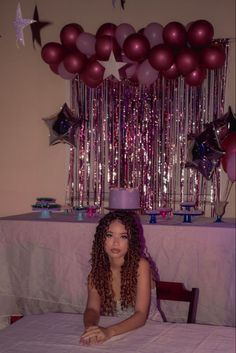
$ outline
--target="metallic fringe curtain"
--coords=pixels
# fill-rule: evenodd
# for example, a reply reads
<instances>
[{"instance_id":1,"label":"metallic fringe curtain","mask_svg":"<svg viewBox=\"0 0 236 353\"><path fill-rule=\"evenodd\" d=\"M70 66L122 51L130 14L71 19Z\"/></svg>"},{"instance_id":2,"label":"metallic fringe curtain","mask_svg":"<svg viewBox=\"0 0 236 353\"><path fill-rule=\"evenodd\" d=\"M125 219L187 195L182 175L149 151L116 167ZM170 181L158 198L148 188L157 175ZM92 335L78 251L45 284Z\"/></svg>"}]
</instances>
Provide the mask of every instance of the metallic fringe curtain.
<instances>
[{"instance_id":1,"label":"metallic fringe curtain","mask_svg":"<svg viewBox=\"0 0 236 353\"><path fill-rule=\"evenodd\" d=\"M128 80L119 81L107 78L97 89L88 88L78 77L71 82L71 107L80 122L76 137L77 147L70 150L70 160L66 198L66 203L72 207L95 205L102 209L107 205L109 189L113 187L134 187L139 188L141 196L141 208L146 209L154 209L161 206L168 206L174 209L179 208L179 203L186 200L191 200L204 210L207 204L213 205L219 192L220 178L220 172L218 167L211 180L206 180L197 170L185 168L187 152L187 138L190 133L198 134L204 130L205 124L219 118L224 112L224 105L229 39L219 40L225 48L226 60L224 67L216 70L208 70L207 77L201 87L192 87L185 84L182 77L172 80L167 80L160 75L155 83L148 88L140 85L136 85Z\"/></svg>"}]
</instances>

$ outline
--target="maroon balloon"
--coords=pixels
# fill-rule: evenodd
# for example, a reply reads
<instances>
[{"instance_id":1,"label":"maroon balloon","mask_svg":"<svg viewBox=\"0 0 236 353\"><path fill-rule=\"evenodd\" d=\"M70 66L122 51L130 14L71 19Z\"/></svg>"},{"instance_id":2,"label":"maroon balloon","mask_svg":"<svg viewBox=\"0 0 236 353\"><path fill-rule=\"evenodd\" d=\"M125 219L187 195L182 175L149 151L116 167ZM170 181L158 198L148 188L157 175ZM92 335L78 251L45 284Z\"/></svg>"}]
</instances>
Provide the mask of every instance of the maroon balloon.
<instances>
[{"instance_id":1,"label":"maroon balloon","mask_svg":"<svg viewBox=\"0 0 236 353\"><path fill-rule=\"evenodd\" d=\"M115 24L111 23L105 23L99 27L96 33L96 36L97 38L101 36L106 35L110 36L115 37L115 33L117 26Z\"/></svg>"},{"instance_id":2,"label":"maroon balloon","mask_svg":"<svg viewBox=\"0 0 236 353\"><path fill-rule=\"evenodd\" d=\"M236 149L236 132L231 132L223 141L221 144L222 149L227 153L221 158L222 166L225 172L227 172L227 165L228 157L233 153L235 153Z\"/></svg>"},{"instance_id":3,"label":"maroon balloon","mask_svg":"<svg viewBox=\"0 0 236 353\"><path fill-rule=\"evenodd\" d=\"M46 44L45 44L42 49L41 52L41 56L44 61L49 64L59 64L63 59L65 54L63 46L59 43L55 42L50 42Z\"/></svg>"},{"instance_id":4,"label":"maroon balloon","mask_svg":"<svg viewBox=\"0 0 236 353\"><path fill-rule=\"evenodd\" d=\"M85 55L78 51L77 52L69 53L65 56L64 61L64 65L66 70L71 73L81 73L84 69L86 65L87 61L87 59Z\"/></svg>"},{"instance_id":5,"label":"maroon balloon","mask_svg":"<svg viewBox=\"0 0 236 353\"><path fill-rule=\"evenodd\" d=\"M213 38L214 34L214 29L211 23L205 20L198 20L194 22L190 25L190 26L187 33L187 39L190 45L196 47L203 47L209 45Z\"/></svg>"},{"instance_id":6,"label":"maroon balloon","mask_svg":"<svg viewBox=\"0 0 236 353\"><path fill-rule=\"evenodd\" d=\"M180 72L178 70L176 63L173 63L169 69L164 71L162 71L162 75L166 78L169 79L173 79L177 78L180 74Z\"/></svg>"},{"instance_id":7,"label":"maroon balloon","mask_svg":"<svg viewBox=\"0 0 236 353\"><path fill-rule=\"evenodd\" d=\"M204 66L209 69L216 69L221 67L224 65L226 58L225 52L222 46L213 44L203 49L201 55L201 61Z\"/></svg>"},{"instance_id":8,"label":"maroon balloon","mask_svg":"<svg viewBox=\"0 0 236 353\"><path fill-rule=\"evenodd\" d=\"M126 56L130 59L136 61L140 61L144 60L147 56L149 52L150 48L150 45L148 39L142 35L137 33L136 33L129 35L125 40L123 45L123 49Z\"/></svg>"},{"instance_id":9,"label":"maroon balloon","mask_svg":"<svg viewBox=\"0 0 236 353\"><path fill-rule=\"evenodd\" d=\"M106 35L105 35L98 37L96 40L95 46L96 56L98 60L103 60L101 61L108 60L112 51L113 51L115 57L117 58L121 53L121 49L116 39L113 37Z\"/></svg>"},{"instance_id":10,"label":"maroon balloon","mask_svg":"<svg viewBox=\"0 0 236 353\"><path fill-rule=\"evenodd\" d=\"M58 68L58 64L50 64L49 66L50 68L54 73L59 75Z\"/></svg>"},{"instance_id":11,"label":"maroon balloon","mask_svg":"<svg viewBox=\"0 0 236 353\"><path fill-rule=\"evenodd\" d=\"M181 23L177 22L169 22L163 29L163 39L165 43L175 48L179 48L185 46L187 38L187 33L186 29Z\"/></svg>"},{"instance_id":12,"label":"maroon balloon","mask_svg":"<svg viewBox=\"0 0 236 353\"><path fill-rule=\"evenodd\" d=\"M96 59L93 58L89 60L83 72L83 77L89 78L92 80L98 81L101 79L103 79L103 76L105 69Z\"/></svg>"},{"instance_id":13,"label":"maroon balloon","mask_svg":"<svg viewBox=\"0 0 236 353\"><path fill-rule=\"evenodd\" d=\"M157 70L168 70L174 62L174 58L173 51L170 46L169 46L165 44L161 44L154 46L150 51L149 56L148 54L148 59L152 67L156 69Z\"/></svg>"},{"instance_id":14,"label":"maroon balloon","mask_svg":"<svg viewBox=\"0 0 236 353\"><path fill-rule=\"evenodd\" d=\"M192 48L184 48L177 54L176 59L176 64L179 71L182 75L185 75L193 71L197 66L199 61L199 57L197 52Z\"/></svg>"},{"instance_id":15,"label":"maroon balloon","mask_svg":"<svg viewBox=\"0 0 236 353\"><path fill-rule=\"evenodd\" d=\"M76 47L76 41L79 35L79 34L83 32L83 29L79 24L75 23L72 23L65 25L62 29L60 33L60 38L62 45L69 49L75 49Z\"/></svg>"},{"instance_id":16,"label":"maroon balloon","mask_svg":"<svg viewBox=\"0 0 236 353\"><path fill-rule=\"evenodd\" d=\"M203 82L206 77L206 69L203 67L196 67L192 72L188 73L185 77L185 83L191 86L200 86Z\"/></svg>"}]
</instances>

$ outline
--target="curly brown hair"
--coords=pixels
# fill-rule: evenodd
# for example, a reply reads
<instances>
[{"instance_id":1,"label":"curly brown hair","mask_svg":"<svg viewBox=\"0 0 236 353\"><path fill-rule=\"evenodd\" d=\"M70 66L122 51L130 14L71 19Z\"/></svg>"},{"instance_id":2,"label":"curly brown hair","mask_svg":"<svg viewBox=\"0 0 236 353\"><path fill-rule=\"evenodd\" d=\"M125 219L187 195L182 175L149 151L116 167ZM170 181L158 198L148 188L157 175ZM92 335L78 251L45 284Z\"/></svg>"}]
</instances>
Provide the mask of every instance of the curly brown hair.
<instances>
[{"instance_id":1,"label":"curly brown hair","mask_svg":"<svg viewBox=\"0 0 236 353\"><path fill-rule=\"evenodd\" d=\"M140 225L138 215L132 211L116 210L105 215L100 221L96 229L93 242L91 258L91 271L89 275L89 281L97 290L101 300L101 314L106 315L114 315L116 310L116 304L114 300L114 294L112 288L112 274L109 259L104 249L104 244L109 226L114 220L119 220L125 227L129 237L129 242L128 251L124 258L124 263L121 268L121 308L124 309L130 306L134 307L136 298L137 280L138 267L140 259L144 254L144 250L142 240L142 234L140 230Z\"/></svg>"}]
</instances>

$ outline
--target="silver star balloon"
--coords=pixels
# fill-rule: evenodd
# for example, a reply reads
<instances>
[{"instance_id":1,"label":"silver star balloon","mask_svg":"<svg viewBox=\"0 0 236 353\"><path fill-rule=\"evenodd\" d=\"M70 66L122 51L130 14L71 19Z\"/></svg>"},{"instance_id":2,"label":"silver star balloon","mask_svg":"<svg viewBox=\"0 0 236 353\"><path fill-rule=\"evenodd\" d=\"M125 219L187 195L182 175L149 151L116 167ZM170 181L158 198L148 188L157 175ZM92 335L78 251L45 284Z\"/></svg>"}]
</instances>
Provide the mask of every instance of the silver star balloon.
<instances>
[{"instance_id":1,"label":"silver star balloon","mask_svg":"<svg viewBox=\"0 0 236 353\"><path fill-rule=\"evenodd\" d=\"M16 40L18 44L25 45L24 37L24 33L23 32L24 28L33 23L36 22L35 20L31 19L26 19L22 18L21 7L20 3L18 3L17 6L16 13L16 17L13 23L13 24L15 28L16 36Z\"/></svg>"},{"instance_id":2,"label":"silver star balloon","mask_svg":"<svg viewBox=\"0 0 236 353\"><path fill-rule=\"evenodd\" d=\"M103 79L105 79L109 77L109 76L113 76L118 80L120 81L121 80L119 72L119 69L126 65L128 63L121 62L117 62L114 55L113 50L111 53L108 61L99 61L99 62L105 69L104 75Z\"/></svg>"}]
</instances>

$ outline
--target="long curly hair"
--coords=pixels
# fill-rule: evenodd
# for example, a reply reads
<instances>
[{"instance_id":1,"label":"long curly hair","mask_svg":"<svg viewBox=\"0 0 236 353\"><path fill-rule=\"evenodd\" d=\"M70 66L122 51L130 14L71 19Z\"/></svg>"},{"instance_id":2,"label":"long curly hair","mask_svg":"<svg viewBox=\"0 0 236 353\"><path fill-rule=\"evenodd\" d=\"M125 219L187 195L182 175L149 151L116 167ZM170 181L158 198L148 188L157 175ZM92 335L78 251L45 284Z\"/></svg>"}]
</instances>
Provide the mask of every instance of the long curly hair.
<instances>
[{"instance_id":1,"label":"long curly hair","mask_svg":"<svg viewBox=\"0 0 236 353\"><path fill-rule=\"evenodd\" d=\"M140 259L144 254L144 251L142 241L142 235L140 231L140 226L137 214L132 211L116 210L105 215L100 221L96 229L93 242L91 258L91 271L89 275L89 281L97 290L101 300L101 314L106 315L114 315L116 310L116 304L114 300L114 295L112 287L112 272L110 266L109 258L104 249L104 245L108 228L112 222L118 220L125 226L129 239L129 243L128 250L124 258L124 263L121 268L121 308L124 309L130 306L134 307L135 303L137 286L137 279L138 267Z\"/></svg>"}]
</instances>

